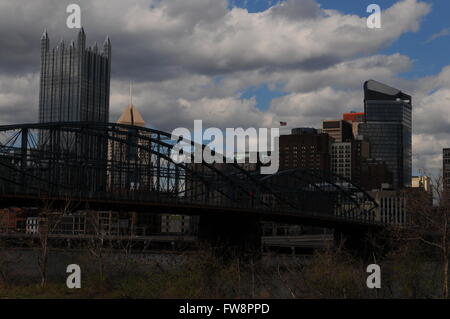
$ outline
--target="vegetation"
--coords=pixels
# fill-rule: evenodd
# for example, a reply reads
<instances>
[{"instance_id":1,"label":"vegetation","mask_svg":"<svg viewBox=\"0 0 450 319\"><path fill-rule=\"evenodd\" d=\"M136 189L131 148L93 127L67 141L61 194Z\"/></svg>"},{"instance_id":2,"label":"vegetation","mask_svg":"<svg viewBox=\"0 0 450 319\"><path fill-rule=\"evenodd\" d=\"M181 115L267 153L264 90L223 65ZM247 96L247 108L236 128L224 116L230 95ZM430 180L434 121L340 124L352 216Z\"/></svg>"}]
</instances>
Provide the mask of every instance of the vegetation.
<instances>
[{"instance_id":1,"label":"vegetation","mask_svg":"<svg viewBox=\"0 0 450 319\"><path fill-rule=\"evenodd\" d=\"M307 258L279 255L265 256L258 261L234 259L225 263L210 252L199 252L187 254L168 254L161 257L148 258L144 255L104 252L102 270L98 266L98 260L88 249L75 252L49 251L49 263L61 265L47 272L47 283L42 285L39 265L32 266L28 258L34 257L33 252L1 250L0 255L0 298L441 298L443 289L439 270L440 261L438 256L426 256L408 246L390 253L380 264L382 271L382 289L368 289L366 285L366 270L367 264L342 250L326 250ZM66 276L64 265L77 262L82 268L82 289L68 289L65 284ZM22 271L20 267L26 264L28 268ZM34 267L36 271L33 275L30 271ZM11 267L13 259L15 267Z\"/></svg>"}]
</instances>

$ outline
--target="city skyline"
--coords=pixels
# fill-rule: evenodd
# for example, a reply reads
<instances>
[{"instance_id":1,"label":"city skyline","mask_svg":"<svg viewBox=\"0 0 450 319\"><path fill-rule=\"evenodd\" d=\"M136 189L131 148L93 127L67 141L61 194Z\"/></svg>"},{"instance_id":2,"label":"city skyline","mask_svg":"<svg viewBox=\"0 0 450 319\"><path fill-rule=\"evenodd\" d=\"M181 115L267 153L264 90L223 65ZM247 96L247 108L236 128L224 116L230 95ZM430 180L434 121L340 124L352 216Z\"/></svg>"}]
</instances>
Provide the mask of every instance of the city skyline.
<instances>
[{"instance_id":1,"label":"city skyline","mask_svg":"<svg viewBox=\"0 0 450 319\"><path fill-rule=\"evenodd\" d=\"M436 14L437 4L430 1L382 1L381 5L385 16L383 28L387 28L392 32L369 31L365 26L364 6L355 3L354 15L350 15L348 9L319 1L323 6L316 6L314 1L299 1L311 4L312 11L297 11L299 19L293 19L286 12L286 8L297 9L292 1L259 8L238 9L243 4L203 0L193 4L177 2L159 3L148 1L136 1L134 6L122 4L114 1L93 6L80 0L83 11L83 24L89 31L90 41L102 41L108 33L117 44L113 62L110 122L115 122L123 109L128 103L128 83L131 78L135 84L134 99L149 127L164 129L191 125L197 117L214 127L259 126L276 126L281 121L286 121L290 127L314 126L320 128L322 120L339 118L343 112L363 110L362 82L371 78L408 92L414 99L414 138L413 146L414 172L422 168L440 170L442 160L442 148L447 146L448 135L444 108L450 75L447 67L430 74L417 72L418 77L401 75L408 72L414 74L417 65L409 55L398 48L398 43L404 43L404 37L414 37L418 31L420 45L425 47L437 45L444 40L431 33L426 36L422 33L422 28L430 29L425 18ZM21 28L6 16L3 20L30 49L27 55L10 36L5 36L5 51L0 64L0 109L3 113L1 124L33 122L37 114L39 66L33 54L40 48L36 39L46 26L55 40L62 38L69 40L77 31L63 28L66 16L63 5L46 6L47 1L42 0L24 5L22 12L27 21ZM261 21L264 27L273 27L272 34L263 27L258 34L258 44L242 47L242 40L254 34L251 28L239 36L224 29L225 23L250 26L253 21ZM322 37L326 43L317 47L311 46L311 53L300 49L312 43L303 37L300 28L310 28L324 22L331 22L329 30L318 28L313 33L314 37ZM359 23L364 33L361 39L340 39L349 49L344 51L336 42L326 40L346 24L351 34L359 30ZM290 45L277 43L278 35L285 31L280 25L280 21L291 28L287 35L292 41ZM391 25L386 16L393 16L402 11L405 21ZM62 14L44 18L43 8L50 8ZM263 44L276 49L270 55L259 47ZM332 20L342 19L343 25L333 27ZM196 32L186 33L183 40L182 27ZM34 19L26 9L36 9ZM355 75L349 79L341 74L349 72ZM215 52L211 44L215 44L222 52ZM238 58L232 58L237 50L242 53ZM160 38L174 45L164 45ZM109 20L122 22L115 26ZM335 12L324 10L331 8L339 10ZM97 19L101 15L111 19ZM4 4L13 9L15 4ZM188 39L199 47L188 44ZM206 35L198 38L200 31ZM171 23L179 23L171 29ZM422 43L433 38L428 44ZM263 95L270 96L264 101ZM320 57L315 61L312 56Z\"/></svg>"}]
</instances>

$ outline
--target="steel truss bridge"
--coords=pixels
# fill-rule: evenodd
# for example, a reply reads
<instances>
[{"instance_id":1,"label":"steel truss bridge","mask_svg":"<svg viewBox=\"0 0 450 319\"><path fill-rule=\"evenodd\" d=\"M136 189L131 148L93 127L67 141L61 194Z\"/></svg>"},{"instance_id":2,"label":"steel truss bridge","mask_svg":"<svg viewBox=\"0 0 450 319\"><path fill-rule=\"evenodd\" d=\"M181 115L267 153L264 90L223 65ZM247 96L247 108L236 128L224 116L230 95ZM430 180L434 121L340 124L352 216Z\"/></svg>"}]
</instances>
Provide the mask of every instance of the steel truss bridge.
<instances>
[{"instance_id":1,"label":"steel truss bridge","mask_svg":"<svg viewBox=\"0 0 450 319\"><path fill-rule=\"evenodd\" d=\"M179 163L173 160L172 152L177 141L172 140L170 133L147 128L118 124L78 123L25 124L0 126L0 204L15 203L16 206L43 201L80 203L91 208L136 211L147 213L166 213L204 216L210 214L244 216L265 220L292 221L326 227L335 227L353 225L360 227L378 227L373 211L376 205L372 198L356 185L339 176L329 173L299 169L281 171L272 175L260 175L258 165L213 163ZM189 148L184 150L185 158L193 158L195 147L206 148L185 140Z\"/></svg>"}]
</instances>

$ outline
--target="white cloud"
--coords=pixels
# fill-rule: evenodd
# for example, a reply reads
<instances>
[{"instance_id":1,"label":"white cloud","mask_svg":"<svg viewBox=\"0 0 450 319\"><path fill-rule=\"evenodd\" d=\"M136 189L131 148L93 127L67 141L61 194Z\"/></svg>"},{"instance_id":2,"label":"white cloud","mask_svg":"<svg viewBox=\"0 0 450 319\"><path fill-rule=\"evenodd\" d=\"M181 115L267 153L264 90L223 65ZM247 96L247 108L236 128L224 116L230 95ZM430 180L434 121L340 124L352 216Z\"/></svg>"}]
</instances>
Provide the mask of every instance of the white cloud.
<instances>
[{"instance_id":1,"label":"white cloud","mask_svg":"<svg viewBox=\"0 0 450 319\"><path fill-rule=\"evenodd\" d=\"M430 38L424 43L428 43L433 41L437 39L442 37L449 36L450 34L450 28L444 28L439 32L430 36Z\"/></svg>"},{"instance_id":2,"label":"white cloud","mask_svg":"<svg viewBox=\"0 0 450 319\"><path fill-rule=\"evenodd\" d=\"M111 121L115 121L128 102L128 80L134 80L134 102L150 126L170 130L178 126L190 126L194 119L203 119L206 125L219 127L242 126L268 126L281 120L297 126L319 126L323 119L340 117L342 112L363 109L362 85L365 80L373 78L400 88L414 96L414 143L415 167L438 167L441 149L449 141L450 66L437 75L410 81L399 79L398 74L409 70L413 64L410 58L401 54L383 55L377 53L406 33L418 31L422 18L432 9L428 4L415 0L402 0L384 11L382 16L383 28L379 30L366 28L366 18L323 9L313 0L288 0L261 13L250 13L244 9L234 8L229 10L227 0L182 0L160 1L78 0L82 10L82 18L89 42L102 41L107 33L113 40L113 72L111 102ZM61 38L76 37L76 32L65 27L67 1L53 0L0 0L0 35L2 42L0 53L0 124L35 121L37 116L39 73L39 39L43 29L47 27L53 45ZM263 85L283 88L287 95L273 100L270 108L265 112L258 110L255 99L241 100L239 95L246 87Z\"/></svg>"}]
</instances>

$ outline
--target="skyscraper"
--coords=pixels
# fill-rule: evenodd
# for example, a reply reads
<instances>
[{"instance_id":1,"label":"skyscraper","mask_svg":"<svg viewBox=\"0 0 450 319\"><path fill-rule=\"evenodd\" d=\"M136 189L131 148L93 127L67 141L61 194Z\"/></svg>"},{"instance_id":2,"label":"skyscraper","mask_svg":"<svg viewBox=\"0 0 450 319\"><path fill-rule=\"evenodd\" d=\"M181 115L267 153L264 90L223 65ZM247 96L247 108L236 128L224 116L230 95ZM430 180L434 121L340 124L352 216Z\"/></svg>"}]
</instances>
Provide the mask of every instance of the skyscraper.
<instances>
[{"instance_id":1,"label":"skyscraper","mask_svg":"<svg viewBox=\"0 0 450 319\"><path fill-rule=\"evenodd\" d=\"M41 39L41 68L39 110L39 123L79 122L102 123L107 123L109 118L110 73L111 65L111 42L107 36L101 51L95 43L92 47L86 48L86 36L84 30L80 29L76 44L73 40L68 46L63 40L55 47L51 49L49 37L46 30ZM40 130L39 135L39 149L50 153L48 179L53 183L60 186L71 185L87 191L93 191L104 190L106 186L107 149L107 139L102 136L95 136L84 133L77 136L71 132L64 131L55 136L48 130ZM67 169L65 162L67 158L71 158L73 169Z\"/></svg>"},{"instance_id":2,"label":"skyscraper","mask_svg":"<svg viewBox=\"0 0 450 319\"><path fill-rule=\"evenodd\" d=\"M82 28L78 34L77 44L72 40L68 46L63 40L54 48L50 49L50 41L46 30L41 39L41 70L39 112L39 123L60 122L109 122L109 104L111 57L111 42L107 36L101 51L95 43L92 47L86 48L86 34Z\"/></svg>"},{"instance_id":3,"label":"skyscraper","mask_svg":"<svg viewBox=\"0 0 450 319\"><path fill-rule=\"evenodd\" d=\"M393 186L395 188L411 187L412 163L412 97L399 90L373 80L370 80L364 83L364 90L365 122L359 126L359 132L364 138L370 142L371 157L385 163L392 174Z\"/></svg>"}]
</instances>

